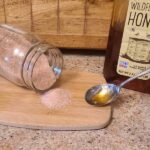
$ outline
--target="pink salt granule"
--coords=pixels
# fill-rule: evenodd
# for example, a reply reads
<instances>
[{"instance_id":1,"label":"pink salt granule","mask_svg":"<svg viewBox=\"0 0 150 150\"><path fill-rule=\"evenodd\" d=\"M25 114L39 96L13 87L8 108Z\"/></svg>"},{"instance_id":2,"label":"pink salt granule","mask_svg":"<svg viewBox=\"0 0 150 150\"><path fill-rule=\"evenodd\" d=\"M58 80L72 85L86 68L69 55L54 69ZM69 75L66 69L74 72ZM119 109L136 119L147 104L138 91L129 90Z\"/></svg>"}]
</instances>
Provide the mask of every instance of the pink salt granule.
<instances>
[{"instance_id":1,"label":"pink salt granule","mask_svg":"<svg viewBox=\"0 0 150 150\"><path fill-rule=\"evenodd\" d=\"M59 109L63 108L68 105L71 104L71 96L69 92L69 91L66 90L61 88L57 88L53 89L41 95L40 94L41 103L45 106L50 109Z\"/></svg>"},{"instance_id":2,"label":"pink salt granule","mask_svg":"<svg viewBox=\"0 0 150 150\"><path fill-rule=\"evenodd\" d=\"M33 82L35 87L40 90L46 89L51 87L56 81L56 79L53 69L52 71L52 67L49 64L48 59L43 53L39 58L35 65L33 72L32 82Z\"/></svg>"}]
</instances>

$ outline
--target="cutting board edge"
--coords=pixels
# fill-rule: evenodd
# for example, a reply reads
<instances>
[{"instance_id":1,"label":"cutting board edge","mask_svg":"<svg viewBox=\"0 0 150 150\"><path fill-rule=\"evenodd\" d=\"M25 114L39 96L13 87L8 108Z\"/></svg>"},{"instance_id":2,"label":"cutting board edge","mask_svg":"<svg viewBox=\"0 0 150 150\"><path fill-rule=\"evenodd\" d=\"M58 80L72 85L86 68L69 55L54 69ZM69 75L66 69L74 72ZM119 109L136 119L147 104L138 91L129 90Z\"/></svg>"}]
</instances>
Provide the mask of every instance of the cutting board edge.
<instances>
[{"instance_id":1,"label":"cutting board edge","mask_svg":"<svg viewBox=\"0 0 150 150\"><path fill-rule=\"evenodd\" d=\"M89 126L85 127L87 126L81 127L82 126L76 127L78 126L74 127L54 127L50 126L52 127L48 126L50 127L46 126L48 127L45 126L45 127L41 125L29 125L29 124L27 125L23 124L7 123L0 121L0 125L9 126L17 128L24 128L28 129L43 130L58 131L80 131L93 130L97 130L102 129L106 127L111 123L112 119L113 111L112 106L110 106L110 116L109 114L107 119L106 120L108 121L104 121L104 123L100 125L92 126L94 127Z\"/></svg>"}]
</instances>

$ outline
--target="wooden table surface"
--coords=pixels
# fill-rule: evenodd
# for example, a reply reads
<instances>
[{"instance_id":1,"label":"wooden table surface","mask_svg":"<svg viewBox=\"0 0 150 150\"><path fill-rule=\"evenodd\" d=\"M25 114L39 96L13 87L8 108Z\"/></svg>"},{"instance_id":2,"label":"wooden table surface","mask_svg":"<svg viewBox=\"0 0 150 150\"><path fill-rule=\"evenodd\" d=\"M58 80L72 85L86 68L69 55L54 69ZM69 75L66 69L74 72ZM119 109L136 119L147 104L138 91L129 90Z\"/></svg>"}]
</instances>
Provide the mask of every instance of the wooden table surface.
<instances>
[{"instance_id":1,"label":"wooden table surface","mask_svg":"<svg viewBox=\"0 0 150 150\"><path fill-rule=\"evenodd\" d=\"M0 23L4 23L16 25L28 31L31 31L42 37L45 40L53 44L58 47L72 48L105 49L107 45L109 30L111 20L113 4L113 0L0 0Z\"/></svg>"}]
</instances>

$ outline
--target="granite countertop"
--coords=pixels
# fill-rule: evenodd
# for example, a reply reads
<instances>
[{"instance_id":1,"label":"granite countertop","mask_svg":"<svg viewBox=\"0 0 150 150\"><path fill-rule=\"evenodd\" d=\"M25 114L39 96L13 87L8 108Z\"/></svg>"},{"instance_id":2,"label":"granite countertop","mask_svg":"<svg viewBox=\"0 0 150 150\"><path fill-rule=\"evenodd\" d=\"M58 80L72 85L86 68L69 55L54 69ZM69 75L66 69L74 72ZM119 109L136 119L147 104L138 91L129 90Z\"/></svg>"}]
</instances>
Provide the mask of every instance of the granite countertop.
<instances>
[{"instance_id":1,"label":"granite countertop","mask_svg":"<svg viewBox=\"0 0 150 150\"><path fill-rule=\"evenodd\" d=\"M89 131L59 131L37 130L32 130L28 129L11 127L7 126L0 125L0 150L62 150L115 150L150 150L150 95L123 89L122 94L119 101L114 104L114 110L113 119L111 123L107 128L99 130ZM83 70L98 73L102 73L104 60L104 52L94 53L89 53L85 52L83 53L71 53L73 54L66 53L64 54L65 62L65 68Z\"/></svg>"}]
</instances>

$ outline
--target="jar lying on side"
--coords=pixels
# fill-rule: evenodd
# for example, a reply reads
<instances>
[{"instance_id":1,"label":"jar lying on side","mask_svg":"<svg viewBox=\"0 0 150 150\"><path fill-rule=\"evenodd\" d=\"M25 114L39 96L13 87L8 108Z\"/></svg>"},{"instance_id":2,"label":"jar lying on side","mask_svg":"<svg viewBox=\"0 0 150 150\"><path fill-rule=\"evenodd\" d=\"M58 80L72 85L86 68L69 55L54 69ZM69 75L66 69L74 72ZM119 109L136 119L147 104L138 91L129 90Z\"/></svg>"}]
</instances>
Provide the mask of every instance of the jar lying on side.
<instances>
[{"instance_id":1,"label":"jar lying on side","mask_svg":"<svg viewBox=\"0 0 150 150\"><path fill-rule=\"evenodd\" d=\"M61 53L60 50L48 44L44 43L42 43L40 39L39 39L33 35L11 26L7 25L3 24L5 25L0 25L0 75L12 82L20 86L26 87L32 89L36 91L45 91L49 89L56 81L59 77L61 73L63 65L63 58Z\"/></svg>"}]
</instances>

